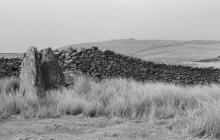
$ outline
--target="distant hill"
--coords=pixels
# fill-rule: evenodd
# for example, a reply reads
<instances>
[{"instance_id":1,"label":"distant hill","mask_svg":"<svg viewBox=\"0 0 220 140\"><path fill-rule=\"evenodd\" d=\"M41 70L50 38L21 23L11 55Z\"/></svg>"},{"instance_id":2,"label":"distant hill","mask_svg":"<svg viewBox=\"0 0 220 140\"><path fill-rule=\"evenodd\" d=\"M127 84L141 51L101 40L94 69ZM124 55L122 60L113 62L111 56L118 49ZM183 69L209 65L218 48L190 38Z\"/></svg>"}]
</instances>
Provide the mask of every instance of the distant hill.
<instances>
[{"instance_id":1,"label":"distant hill","mask_svg":"<svg viewBox=\"0 0 220 140\"><path fill-rule=\"evenodd\" d=\"M60 50L66 49L71 47L74 48L89 48L95 46L101 49L102 50L112 50L119 53L144 59L147 60L151 60L157 62L161 62L173 64L181 64L184 62L199 61L199 60L215 58L220 55L220 41L205 41L201 40L185 41L163 40L147 40L125 39L119 39L117 40L112 40L100 42L83 43L70 45L59 48Z\"/></svg>"},{"instance_id":2,"label":"distant hill","mask_svg":"<svg viewBox=\"0 0 220 140\"><path fill-rule=\"evenodd\" d=\"M89 48L95 46L102 50L112 50L118 53L140 58L147 60L150 60L156 62L160 62L172 64L187 64L191 65L193 61L192 65L204 63L209 63L215 61L213 64L220 63L220 60L218 56L220 56L220 41L210 41L198 40L186 41L164 40L147 40L125 39L119 39L117 40L113 40L98 42L84 43L69 45L57 49L62 50L68 49L69 47L75 48ZM23 53L0 53L0 57L10 58L15 57L21 57ZM195 62L200 62L198 63L194 63Z\"/></svg>"},{"instance_id":3,"label":"distant hill","mask_svg":"<svg viewBox=\"0 0 220 140\"><path fill-rule=\"evenodd\" d=\"M0 59L1 57L8 58L13 58L18 57L22 57L23 53L0 53Z\"/></svg>"},{"instance_id":4,"label":"distant hill","mask_svg":"<svg viewBox=\"0 0 220 140\"><path fill-rule=\"evenodd\" d=\"M198 61L199 62L217 62L215 61L220 62L220 56L219 56L215 58L205 59Z\"/></svg>"}]
</instances>

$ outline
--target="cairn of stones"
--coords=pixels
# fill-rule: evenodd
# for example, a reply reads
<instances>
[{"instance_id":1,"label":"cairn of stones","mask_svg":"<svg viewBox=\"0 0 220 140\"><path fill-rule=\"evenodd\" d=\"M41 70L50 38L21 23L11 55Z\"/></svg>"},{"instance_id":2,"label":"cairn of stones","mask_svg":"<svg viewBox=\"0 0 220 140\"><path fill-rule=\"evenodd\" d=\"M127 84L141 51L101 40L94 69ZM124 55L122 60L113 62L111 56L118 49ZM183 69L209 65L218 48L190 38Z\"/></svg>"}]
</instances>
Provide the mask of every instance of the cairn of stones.
<instances>
[{"instance_id":1,"label":"cairn of stones","mask_svg":"<svg viewBox=\"0 0 220 140\"><path fill-rule=\"evenodd\" d=\"M79 71L88 76L92 78L101 80L107 78L115 78L117 77L133 79L137 81L141 81L162 82L178 84L185 85L191 85L216 83L220 83L220 69L212 68L213 67L206 68L202 68L178 65L159 64L141 59L123 55L114 52L109 50L103 51L99 50L96 46L88 49L72 49L72 48L65 50L54 50L53 52L58 61L59 66L61 67L63 71ZM0 76L8 76L15 75L19 74L21 59L16 58L12 59L0 59L0 66L2 70L0 72Z\"/></svg>"}]
</instances>

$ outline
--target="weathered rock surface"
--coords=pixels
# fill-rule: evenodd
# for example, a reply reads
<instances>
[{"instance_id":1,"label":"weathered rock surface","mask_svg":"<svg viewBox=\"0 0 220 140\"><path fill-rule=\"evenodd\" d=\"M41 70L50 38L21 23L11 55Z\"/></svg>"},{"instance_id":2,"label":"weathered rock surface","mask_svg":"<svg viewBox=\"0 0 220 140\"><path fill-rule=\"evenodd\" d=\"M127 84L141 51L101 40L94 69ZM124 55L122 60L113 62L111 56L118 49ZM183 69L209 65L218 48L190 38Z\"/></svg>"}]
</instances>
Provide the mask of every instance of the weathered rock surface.
<instances>
[{"instance_id":1,"label":"weathered rock surface","mask_svg":"<svg viewBox=\"0 0 220 140\"><path fill-rule=\"evenodd\" d=\"M64 72L65 80L66 85L71 87L71 86L75 84L75 81L79 81L77 80L81 77L79 76L85 76L82 72L78 71L66 71Z\"/></svg>"},{"instance_id":2,"label":"weathered rock surface","mask_svg":"<svg viewBox=\"0 0 220 140\"><path fill-rule=\"evenodd\" d=\"M40 64L38 56L37 48L33 47L29 47L24 57L21 65L20 78L20 92L27 98L35 99L44 97L45 95L45 87L44 83L40 70Z\"/></svg>"},{"instance_id":3,"label":"weathered rock surface","mask_svg":"<svg viewBox=\"0 0 220 140\"><path fill-rule=\"evenodd\" d=\"M65 80L64 75L62 71L56 58L55 57L51 48L48 48L43 50L42 51L41 65L40 67L43 78L45 85L46 90L50 89L54 89L59 88L65 84Z\"/></svg>"}]
</instances>

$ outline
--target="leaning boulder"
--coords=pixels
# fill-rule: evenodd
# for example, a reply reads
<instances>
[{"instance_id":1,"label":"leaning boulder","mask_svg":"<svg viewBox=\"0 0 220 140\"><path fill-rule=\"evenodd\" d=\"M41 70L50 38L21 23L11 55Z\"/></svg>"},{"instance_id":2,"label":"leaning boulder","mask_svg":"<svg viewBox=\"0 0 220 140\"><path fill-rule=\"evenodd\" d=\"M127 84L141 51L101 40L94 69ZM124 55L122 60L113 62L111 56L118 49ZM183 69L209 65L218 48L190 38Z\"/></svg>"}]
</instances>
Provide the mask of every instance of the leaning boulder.
<instances>
[{"instance_id":1,"label":"leaning boulder","mask_svg":"<svg viewBox=\"0 0 220 140\"><path fill-rule=\"evenodd\" d=\"M26 52L21 65L20 80L20 91L25 97L35 99L39 98L43 98L45 95L45 88L44 81L43 81L40 69L40 61L39 63L37 48L35 47L30 47Z\"/></svg>"},{"instance_id":2,"label":"leaning boulder","mask_svg":"<svg viewBox=\"0 0 220 140\"><path fill-rule=\"evenodd\" d=\"M51 48L47 48L42 51L41 69L42 74L45 84L45 86L46 90L59 88L65 85L65 80L64 75L54 54Z\"/></svg>"}]
</instances>

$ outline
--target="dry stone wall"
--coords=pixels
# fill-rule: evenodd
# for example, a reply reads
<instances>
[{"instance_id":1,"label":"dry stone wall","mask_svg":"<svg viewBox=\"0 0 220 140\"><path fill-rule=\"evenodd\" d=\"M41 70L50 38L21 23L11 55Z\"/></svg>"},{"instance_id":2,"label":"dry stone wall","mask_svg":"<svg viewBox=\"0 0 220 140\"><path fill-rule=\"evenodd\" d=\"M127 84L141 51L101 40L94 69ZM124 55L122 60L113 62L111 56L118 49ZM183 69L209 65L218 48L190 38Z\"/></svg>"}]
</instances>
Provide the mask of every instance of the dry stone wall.
<instances>
[{"instance_id":1,"label":"dry stone wall","mask_svg":"<svg viewBox=\"0 0 220 140\"><path fill-rule=\"evenodd\" d=\"M0 78L5 77L14 76L18 76L20 71L20 67L22 60L19 58L13 58L7 59L9 58L2 58L4 57L0 58Z\"/></svg>"},{"instance_id":2,"label":"dry stone wall","mask_svg":"<svg viewBox=\"0 0 220 140\"><path fill-rule=\"evenodd\" d=\"M165 82L170 83L192 85L199 84L220 83L220 69L208 68L193 68L189 66L173 65L161 64L157 64L152 62L115 53L109 50L103 51L100 50L96 47L88 49L79 49L81 50L73 49L64 50L60 51L56 50L54 51L55 57L58 57L58 62L62 69L66 71L80 71L85 74L95 79L100 79L111 78L116 77L129 78L139 81L154 81ZM9 60L3 63L3 59L0 59L0 64L4 71L0 71L0 76L4 75L8 76L17 74L19 70L19 65L22 60L18 59ZM16 67L12 68L12 65L6 62L14 63ZM9 69L9 72L5 72L5 68Z\"/></svg>"}]
</instances>

